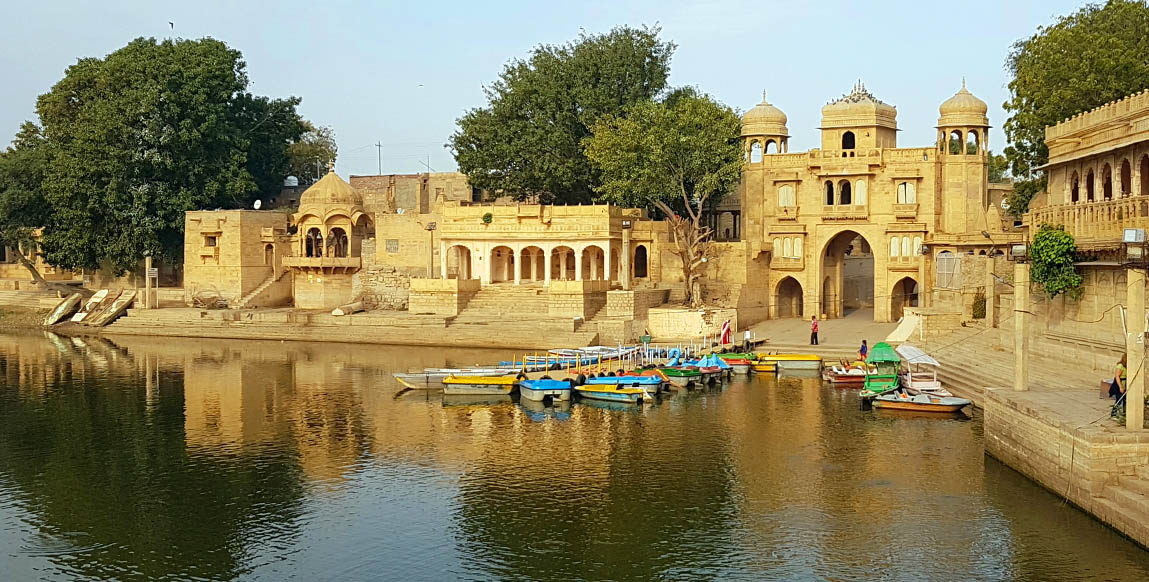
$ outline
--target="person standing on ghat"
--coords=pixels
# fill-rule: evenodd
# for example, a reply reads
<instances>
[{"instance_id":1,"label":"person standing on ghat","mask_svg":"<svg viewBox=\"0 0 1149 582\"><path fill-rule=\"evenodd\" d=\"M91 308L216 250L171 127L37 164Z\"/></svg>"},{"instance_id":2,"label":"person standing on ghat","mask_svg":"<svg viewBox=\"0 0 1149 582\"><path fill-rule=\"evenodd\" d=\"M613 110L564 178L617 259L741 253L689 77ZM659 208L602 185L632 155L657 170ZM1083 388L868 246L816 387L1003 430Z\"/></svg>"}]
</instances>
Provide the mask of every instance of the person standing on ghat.
<instances>
[{"instance_id":1,"label":"person standing on ghat","mask_svg":"<svg viewBox=\"0 0 1149 582\"><path fill-rule=\"evenodd\" d=\"M816 316L812 316L811 331L811 336L810 345L818 345L819 324Z\"/></svg>"}]
</instances>

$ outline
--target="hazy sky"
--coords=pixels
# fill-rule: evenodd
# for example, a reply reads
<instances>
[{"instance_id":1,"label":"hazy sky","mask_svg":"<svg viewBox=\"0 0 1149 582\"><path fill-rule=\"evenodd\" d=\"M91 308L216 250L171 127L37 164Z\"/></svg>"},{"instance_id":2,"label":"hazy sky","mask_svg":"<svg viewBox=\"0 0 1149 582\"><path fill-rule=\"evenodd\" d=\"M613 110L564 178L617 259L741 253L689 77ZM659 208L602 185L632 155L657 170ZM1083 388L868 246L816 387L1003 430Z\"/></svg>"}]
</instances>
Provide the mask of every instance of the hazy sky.
<instances>
[{"instance_id":1,"label":"hazy sky","mask_svg":"<svg viewBox=\"0 0 1149 582\"><path fill-rule=\"evenodd\" d=\"M970 0L941 3L920 0L876 2L825 0L819 2L642 0L638 1L521 2L245 1L49 1L15 3L8 0L0 38L0 133L7 142L22 120L32 118L35 98L49 89L79 56L102 56L141 36L221 39L243 53L254 92L274 96L299 95L304 117L334 128L340 148L337 169L343 176L377 172L376 142L383 142L383 172L421 172L427 159L435 171L455 170L453 158L443 146L463 111L486 103L480 87L496 78L505 62L541 43L565 43L581 31L604 32L617 25L659 24L664 38L678 44L671 66L672 85L694 85L742 112L759 102L763 90L788 116L792 152L817 147L821 105L847 92L859 77L874 95L897 107L901 146L920 146L932 143L939 104L957 91L964 75L970 90L989 104L990 124L999 129L1005 118L1001 106L1007 96L1004 60L1011 44L1082 4L1064 0ZM1005 145L1002 131L991 130L991 148L999 151Z\"/></svg>"}]
</instances>

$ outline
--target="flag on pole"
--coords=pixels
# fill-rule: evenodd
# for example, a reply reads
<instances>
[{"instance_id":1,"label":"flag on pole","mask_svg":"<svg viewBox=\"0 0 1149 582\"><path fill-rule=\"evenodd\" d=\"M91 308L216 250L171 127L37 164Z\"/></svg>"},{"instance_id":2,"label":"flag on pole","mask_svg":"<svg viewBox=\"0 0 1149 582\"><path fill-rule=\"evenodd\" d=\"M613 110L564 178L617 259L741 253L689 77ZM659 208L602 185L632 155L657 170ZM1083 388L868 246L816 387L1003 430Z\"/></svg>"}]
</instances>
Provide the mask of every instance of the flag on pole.
<instances>
[{"instance_id":1,"label":"flag on pole","mask_svg":"<svg viewBox=\"0 0 1149 582\"><path fill-rule=\"evenodd\" d=\"M723 345L728 344L732 342L732 335L731 322L732 321L728 320L723 323L721 333L721 342Z\"/></svg>"}]
</instances>

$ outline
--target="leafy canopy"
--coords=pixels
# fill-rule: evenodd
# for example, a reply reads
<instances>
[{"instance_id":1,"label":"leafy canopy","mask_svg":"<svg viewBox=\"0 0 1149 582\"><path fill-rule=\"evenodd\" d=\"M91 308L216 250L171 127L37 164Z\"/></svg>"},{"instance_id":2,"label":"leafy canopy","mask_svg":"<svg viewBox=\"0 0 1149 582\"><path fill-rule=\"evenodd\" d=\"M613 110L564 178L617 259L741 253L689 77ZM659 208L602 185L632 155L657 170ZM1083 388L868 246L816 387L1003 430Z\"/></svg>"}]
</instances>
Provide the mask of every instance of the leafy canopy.
<instances>
[{"instance_id":1,"label":"leafy canopy","mask_svg":"<svg viewBox=\"0 0 1149 582\"><path fill-rule=\"evenodd\" d=\"M9 148L0 154L0 245L15 248L28 248L32 242L35 229L47 221L47 207L39 187L48 168L44 139L37 125L25 121Z\"/></svg>"},{"instance_id":2,"label":"leafy canopy","mask_svg":"<svg viewBox=\"0 0 1149 582\"><path fill-rule=\"evenodd\" d=\"M309 184L315 182L324 175L330 163L336 161L337 147L333 130L329 127L323 126L316 126L304 119L303 124L305 130L299 139L288 146L289 166L287 174L298 178L300 184Z\"/></svg>"},{"instance_id":3,"label":"leafy canopy","mask_svg":"<svg viewBox=\"0 0 1149 582\"><path fill-rule=\"evenodd\" d=\"M109 267L120 273L134 266L147 253L176 261L182 256L184 211L197 209L248 207L255 198L277 193L288 168L287 144L299 138L305 128L296 111L298 98L275 100L247 93L248 80L240 53L213 39L164 41L140 38L102 59L85 58L68 68L63 79L37 101L49 165L40 188L51 212L46 221L42 245L48 263L71 269Z\"/></svg>"},{"instance_id":4,"label":"leafy canopy","mask_svg":"<svg viewBox=\"0 0 1149 582\"><path fill-rule=\"evenodd\" d=\"M1149 4L1141 0L1109 0L1103 4L1088 4L1075 13L1059 18L1052 26L1039 28L1032 37L1015 42L1007 59L1006 67L1013 77L1009 83L1010 99L1002 105L1011 115L1003 126L1010 145L1005 151L1014 176L1024 180L1034 179L1039 167L1048 161L1048 151L1044 142L1044 129L1072 116L1149 87Z\"/></svg>"},{"instance_id":5,"label":"leafy canopy","mask_svg":"<svg viewBox=\"0 0 1149 582\"><path fill-rule=\"evenodd\" d=\"M1047 295L1051 298L1065 292L1076 298L1080 294L1083 281L1074 264L1076 249L1074 236L1065 231L1063 226L1059 225L1042 224L1034 238L1030 252L1032 263L1030 271L1031 280L1042 285Z\"/></svg>"},{"instance_id":6,"label":"leafy canopy","mask_svg":"<svg viewBox=\"0 0 1149 582\"><path fill-rule=\"evenodd\" d=\"M583 152L582 141L591 135L590 127L602 116L624 116L627 107L657 97L666 87L670 61L675 45L658 39L659 29L619 27L604 35L580 35L577 41L561 46L537 46L526 60L514 60L506 65L499 79L485 89L488 106L471 110L458 120L458 128L448 143L462 172L468 175L471 185L491 191L501 191L521 199L537 196L544 202L575 203L590 202L602 180Z\"/></svg>"}]
</instances>

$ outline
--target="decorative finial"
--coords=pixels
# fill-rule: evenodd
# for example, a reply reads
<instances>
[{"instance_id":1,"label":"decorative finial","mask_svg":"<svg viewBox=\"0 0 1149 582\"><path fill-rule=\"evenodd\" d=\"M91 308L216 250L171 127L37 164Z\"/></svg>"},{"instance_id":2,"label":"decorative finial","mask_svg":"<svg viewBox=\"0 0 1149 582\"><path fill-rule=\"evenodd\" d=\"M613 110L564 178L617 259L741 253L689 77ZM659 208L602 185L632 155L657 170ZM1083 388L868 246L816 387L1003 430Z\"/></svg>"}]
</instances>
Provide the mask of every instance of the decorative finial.
<instances>
[{"instance_id":1,"label":"decorative finial","mask_svg":"<svg viewBox=\"0 0 1149 582\"><path fill-rule=\"evenodd\" d=\"M763 89L762 96L762 101L764 104L767 103L767 93L765 89Z\"/></svg>"},{"instance_id":2,"label":"decorative finial","mask_svg":"<svg viewBox=\"0 0 1149 582\"><path fill-rule=\"evenodd\" d=\"M334 162L335 161L331 160L329 162L329 173L333 173L334 171Z\"/></svg>"},{"instance_id":3,"label":"decorative finial","mask_svg":"<svg viewBox=\"0 0 1149 582\"><path fill-rule=\"evenodd\" d=\"M962 80L962 90L966 90L966 79L963 75Z\"/></svg>"}]
</instances>

